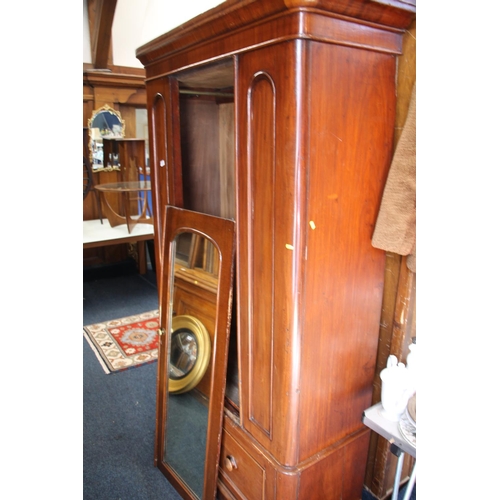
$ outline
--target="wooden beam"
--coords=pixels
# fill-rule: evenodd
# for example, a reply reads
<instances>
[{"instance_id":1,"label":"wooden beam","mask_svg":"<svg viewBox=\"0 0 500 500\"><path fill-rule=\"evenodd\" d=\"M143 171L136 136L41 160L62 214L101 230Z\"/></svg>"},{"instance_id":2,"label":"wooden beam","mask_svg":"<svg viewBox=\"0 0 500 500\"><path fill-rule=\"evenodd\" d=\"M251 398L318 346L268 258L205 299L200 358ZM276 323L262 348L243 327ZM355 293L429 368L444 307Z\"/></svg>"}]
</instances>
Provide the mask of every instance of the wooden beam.
<instances>
[{"instance_id":1,"label":"wooden beam","mask_svg":"<svg viewBox=\"0 0 500 500\"><path fill-rule=\"evenodd\" d=\"M112 28L114 15L116 8L117 0L88 0L89 27L91 39L92 61L95 69L106 69L113 64L111 47L112 35Z\"/></svg>"}]
</instances>

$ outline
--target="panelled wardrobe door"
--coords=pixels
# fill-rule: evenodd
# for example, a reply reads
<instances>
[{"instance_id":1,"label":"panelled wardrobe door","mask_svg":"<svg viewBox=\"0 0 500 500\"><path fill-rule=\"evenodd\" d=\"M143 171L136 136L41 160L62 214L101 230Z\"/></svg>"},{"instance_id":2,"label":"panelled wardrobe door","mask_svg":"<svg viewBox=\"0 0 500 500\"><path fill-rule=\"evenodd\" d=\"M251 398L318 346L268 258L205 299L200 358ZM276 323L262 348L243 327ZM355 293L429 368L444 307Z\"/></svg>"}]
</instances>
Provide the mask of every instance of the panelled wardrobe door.
<instances>
[{"instance_id":1,"label":"panelled wardrobe door","mask_svg":"<svg viewBox=\"0 0 500 500\"><path fill-rule=\"evenodd\" d=\"M301 126L297 112L300 96L300 78L289 78L289 75L301 75L300 59L302 52L302 42L286 42L246 53L240 56L238 62L238 79L239 139L238 150L246 153L240 155L237 174L238 182L239 215L238 292L241 347L241 418L243 427L282 464L293 464L296 460L295 440L289 438L297 431L298 379L293 375L297 367L293 365L299 353L300 342L296 313L297 278L300 271L300 244L296 212L301 202L300 185L296 184L296 175L300 175L300 160L296 159L297 134Z\"/></svg>"},{"instance_id":2,"label":"panelled wardrobe door","mask_svg":"<svg viewBox=\"0 0 500 500\"><path fill-rule=\"evenodd\" d=\"M147 88L148 110L148 127L149 133L151 177L156 251L155 252L156 266L160 299L161 297L161 272L163 253L162 249L165 207L169 205L183 207L182 188L177 187L182 184L180 169L178 132L179 128L178 95L177 80L165 77L148 83Z\"/></svg>"}]
</instances>

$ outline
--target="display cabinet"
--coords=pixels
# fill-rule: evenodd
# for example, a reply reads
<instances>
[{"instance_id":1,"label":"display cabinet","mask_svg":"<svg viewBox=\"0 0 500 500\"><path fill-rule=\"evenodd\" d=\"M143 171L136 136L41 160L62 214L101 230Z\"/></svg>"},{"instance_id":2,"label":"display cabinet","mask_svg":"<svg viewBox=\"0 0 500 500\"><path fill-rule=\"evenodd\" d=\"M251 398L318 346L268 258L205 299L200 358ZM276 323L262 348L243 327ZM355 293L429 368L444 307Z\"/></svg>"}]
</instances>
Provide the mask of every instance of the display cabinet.
<instances>
[{"instance_id":1,"label":"display cabinet","mask_svg":"<svg viewBox=\"0 0 500 500\"><path fill-rule=\"evenodd\" d=\"M145 140L136 138L117 138L107 139L102 139L103 159L104 157L102 170L105 172L110 172L114 171L118 172L115 180L124 182L144 180L144 176L149 174L149 168L147 164Z\"/></svg>"},{"instance_id":2,"label":"display cabinet","mask_svg":"<svg viewBox=\"0 0 500 500\"><path fill-rule=\"evenodd\" d=\"M167 393L169 341L160 352L159 386L156 462L185 498L289 499L361 499L370 432L361 421L363 410L371 405L383 289L385 253L372 247L371 239L391 159L395 108L395 73L403 32L415 16L415 2L393 0L389 2L326 0L229 0L136 50L138 59L145 65L156 246L160 304L165 310L163 328L168 332L169 319L176 314L170 287L177 282L190 316L201 317L209 308L217 310L216 325L222 315L219 293L197 293L195 279L183 287L171 256L171 229L164 215L167 206L235 222L236 254L231 302L224 302L228 341L224 363L212 364L208 386L201 383L189 392L204 401L209 412L224 407L222 422L206 430L207 445L198 453L205 458L204 483L193 489L186 476L171 469L164 451L175 437L165 429L168 415L176 412L174 396ZM222 377L226 388L222 402L213 390L214 377ZM206 461L219 463L215 483ZM198 270L204 277L211 275L208 269Z\"/></svg>"}]
</instances>

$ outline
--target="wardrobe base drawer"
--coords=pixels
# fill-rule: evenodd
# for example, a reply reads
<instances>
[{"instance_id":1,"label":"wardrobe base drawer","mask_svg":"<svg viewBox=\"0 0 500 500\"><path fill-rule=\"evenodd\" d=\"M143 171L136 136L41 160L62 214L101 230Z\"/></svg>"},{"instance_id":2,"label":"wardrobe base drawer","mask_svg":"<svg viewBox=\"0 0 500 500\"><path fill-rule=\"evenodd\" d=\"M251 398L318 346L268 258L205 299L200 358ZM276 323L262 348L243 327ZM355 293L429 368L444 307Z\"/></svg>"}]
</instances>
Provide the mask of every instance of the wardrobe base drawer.
<instances>
[{"instance_id":1,"label":"wardrobe base drawer","mask_svg":"<svg viewBox=\"0 0 500 500\"><path fill-rule=\"evenodd\" d=\"M259 500L264 498L265 471L227 432L223 431L220 456L219 469L221 482L231 491L236 498L251 500Z\"/></svg>"}]
</instances>

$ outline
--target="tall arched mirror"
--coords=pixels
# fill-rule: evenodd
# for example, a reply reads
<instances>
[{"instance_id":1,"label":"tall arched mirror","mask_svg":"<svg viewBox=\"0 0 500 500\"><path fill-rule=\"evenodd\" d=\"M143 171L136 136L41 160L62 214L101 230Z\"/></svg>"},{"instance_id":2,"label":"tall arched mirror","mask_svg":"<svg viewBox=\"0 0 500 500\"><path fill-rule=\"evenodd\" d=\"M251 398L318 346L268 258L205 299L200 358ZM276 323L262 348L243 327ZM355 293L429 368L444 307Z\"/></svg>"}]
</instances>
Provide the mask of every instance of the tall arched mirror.
<instances>
[{"instance_id":1,"label":"tall arched mirror","mask_svg":"<svg viewBox=\"0 0 500 500\"><path fill-rule=\"evenodd\" d=\"M216 491L227 365L232 297L234 246L234 221L213 216L167 206L165 217L163 283L160 296L162 333L159 346L157 417L155 463L185 499L214 499Z\"/></svg>"},{"instance_id":2,"label":"tall arched mirror","mask_svg":"<svg viewBox=\"0 0 500 500\"><path fill-rule=\"evenodd\" d=\"M104 158L104 150L103 139L113 139L125 137L125 123L119 112L107 105L93 111L91 118L88 120L89 142L89 158L94 171L104 170L106 167L109 169L119 169L118 162L118 158L113 158L109 159ZM109 164L112 167L107 167Z\"/></svg>"}]
</instances>

